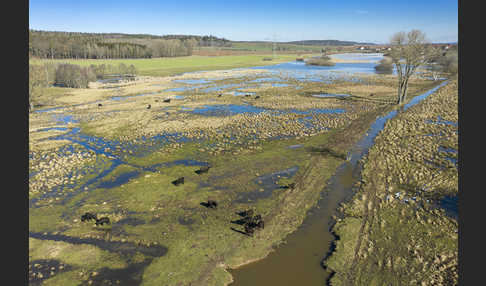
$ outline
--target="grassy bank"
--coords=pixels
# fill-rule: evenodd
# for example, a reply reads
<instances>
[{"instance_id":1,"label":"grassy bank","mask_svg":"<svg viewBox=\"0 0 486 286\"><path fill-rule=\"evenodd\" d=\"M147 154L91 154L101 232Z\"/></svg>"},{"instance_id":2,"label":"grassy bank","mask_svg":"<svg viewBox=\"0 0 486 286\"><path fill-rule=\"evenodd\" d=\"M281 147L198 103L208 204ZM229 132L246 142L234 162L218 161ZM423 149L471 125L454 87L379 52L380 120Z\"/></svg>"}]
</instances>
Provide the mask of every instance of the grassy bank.
<instances>
[{"instance_id":1,"label":"grassy bank","mask_svg":"<svg viewBox=\"0 0 486 286\"><path fill-rule=\"evenodd\" d=\"M333 230L337 236L336 250L324 264L335 273L331 280L331 285L457 285L458 269L457 221L447 216L444 210L436 207L435 202L445 195L456 195L458 190L457 179L458 173L457 166L450 161L457 158L457 154L452 151L445 152L440 150L457 150L457 110L458 98L457 81L452 81L421 103L400 114L388 122L383 130L377 137L365 160L360 189L351 201L343 206L343 219L339 219ZM442 121L447 123L437 123L439 115Z\"/></svg>"}]
</instances>

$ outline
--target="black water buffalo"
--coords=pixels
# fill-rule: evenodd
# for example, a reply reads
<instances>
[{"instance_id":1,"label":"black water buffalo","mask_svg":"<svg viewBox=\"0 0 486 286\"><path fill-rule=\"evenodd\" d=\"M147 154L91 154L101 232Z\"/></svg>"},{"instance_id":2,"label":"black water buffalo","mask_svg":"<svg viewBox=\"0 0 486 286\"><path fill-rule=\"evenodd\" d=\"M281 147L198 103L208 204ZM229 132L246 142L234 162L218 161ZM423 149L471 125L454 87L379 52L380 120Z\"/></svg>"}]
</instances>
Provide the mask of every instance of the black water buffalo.
<instances>
[{"instance_id":1,"label":"black water buffalo","mask_svg":"<svg viewBox=\"0 0 486 286\"><path fill-rule=\"evenodd\" d=\"M98 107L101 107L103 105L100 103L99 102Z\"/></svg>"},{"instance_id":2,"label":"black water buffalo","mask_svg":"<svg viewBox=\"0 0 486 286\"><path fill-rule=\"evenodd\" d=\"M296 184L295 183L291 183L287 185L287 188L294 189Z\"/></svg>"},{"instance_id":3,"label":"black water buffalo","mask_svg":"<svg viewBox=\"0 0 486 286\"><path fill-rule=\"evenodd\" d=\"M207 202L203 202L199 204L202 205L208 208L213 208L213 209L217 208L218 204L216 201L212 200L208 200Z\"/></svg>"},{"instance_id":4,"label":"black water buffalo","mask_svg":"<svg viewBox=\"0 0 486 286\"><path fill-rule=\"evenodd\" d=\"M216 201L212 200L208 200L208 201L207 203L209 208L217 208L218 205Z\"/></svg>"},{"instance_id":5,"label":"black water buffalo","mask_svg":"<svg viewBox=\"0 0 486 286\"><path fill-rule=\"evenodd\" d=\"M147 109L150 109L151 108L151 104L148 104Z\"/></svg>"},{"instance_id":6,"label":"black water buffalo","mask_svg":"<svg viewBox=\"0 0 486 286\"><path fill-rule=\"evenodd\" d=\"M254 212L252 209L249 209L249 210L238 212L237 214L243 217L252 217Z\"/></svg>"},{"instance_id":7,"label":"black water buffalo","mask_svg":"<svg viewBox=\"0 0 486 286\"><path fill-rule=\"evenodd\" d=\"M181 177L177 179L173 181L172 180L172 184L175 184L173 185L178 186L180 184L184 184L184 177Z\"/></svg>"},{"instance_id":8,"label":"black water buffalo","mask_svg":"<svg viewBox=\"0 0 486 286\"><path fill-rule=\"evenodd\" d=\"M249 235L253 236L254 230L255 229L248 224L246 224L245 227L245 232Z\"/></svg>"},{"instance_id":9,"label":"black water buffalo","mask_svg":"<svg viewBox=\"0 0 486 286\"><path fill-rule=\"evenodd\" d=\"M258 222L257 225L258 228L264 229L264 221L262 220Z\"/></svg>"},{"instance_id":10,"label":"black water buffalo","mask_svg":"<svg viewBox=\"0 0 486 286\"><path fill-rule=\"evenodd\" d=\"M245 94L245 97L251 97L251 94Z\"/></svg>"},{"instance_id":11,"label":"black water buffalo","mask_svg":"<svg viewBox=\"0 0 486 286\"><path fill-rule=\"evenodd\" d=\"M85 213L85 214L81 216L81 221L84 221L97 220L97 216L94 214L92 214L88 212Z\"/></svg>"},{"instance_id":12,"label":"black water buffalo","mask_svg":"<svg viewBox=\"0 0 486 286\"><path fill-rule=\"evenodd\" d=\"M108 217L103 217L99 219L97 219L95 224L98 225L102 225L106 223L110 224L110 221Z\"/></svg>"},{"instance_id":13,"label":"black water buffalo","mask_svg":"<svg viewBox=\"0 0 486 286\"><path fill-rule=\"evenodd\" d=\"M260 97L258 94L255 98L255 99L259 99Z\"/></svg>"},{"instance_id":14,"label":"black water buffalo","mask_svg":"<svg viewBox=\"0 0 486 286\"><path fill-rule=\"evenodd\" d=\"M222 94L218 94L218 97L222 97Z\"/></svg>"},{"instance_id":15,"label":"black water buffalo","mask_svg":"<svg viewBox=\"0 0 486 286\"><path fill-rule=\"evenodd\" d=\"M198 174L207 173L211 167L209 166L204 166L202 167L198 170L197 170L194 172Z\"/></svg>"},{"instance_id":16,"label":"black water buffalo","mask_svg":"<svg viewBox=\"0 0 486 286\"><path fill-rule=\"evenodd\" d=\"M162 101L168 103L172 100L170 98L166 98L168 99L165 99Z\"/></svg>"}]
</instances>

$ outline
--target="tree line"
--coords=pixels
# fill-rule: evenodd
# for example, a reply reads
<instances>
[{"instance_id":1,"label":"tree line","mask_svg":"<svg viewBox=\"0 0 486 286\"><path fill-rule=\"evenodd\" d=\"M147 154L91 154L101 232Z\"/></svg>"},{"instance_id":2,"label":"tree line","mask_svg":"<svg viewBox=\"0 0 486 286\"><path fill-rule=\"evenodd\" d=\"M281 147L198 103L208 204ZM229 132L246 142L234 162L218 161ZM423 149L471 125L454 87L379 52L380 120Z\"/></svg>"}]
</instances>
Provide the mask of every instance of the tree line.
<instances>
[{"instance_id":1,"label":"tree line","mask_svg":"<svg viewBox=\"0 0 486 286\"><path fill-rule=\"evenodd\" d=\"M63 32L37 31L29 29L29 56L42 58L61 59L99 59L132 58L171 57L182 56L188 56L192 55L193 49L198 46L226 46L231 45L230 41L223 38L219 38L212 36L196 36L174 35L161 36L145 35L107 34Z\"/></svg>"}]
</instances>

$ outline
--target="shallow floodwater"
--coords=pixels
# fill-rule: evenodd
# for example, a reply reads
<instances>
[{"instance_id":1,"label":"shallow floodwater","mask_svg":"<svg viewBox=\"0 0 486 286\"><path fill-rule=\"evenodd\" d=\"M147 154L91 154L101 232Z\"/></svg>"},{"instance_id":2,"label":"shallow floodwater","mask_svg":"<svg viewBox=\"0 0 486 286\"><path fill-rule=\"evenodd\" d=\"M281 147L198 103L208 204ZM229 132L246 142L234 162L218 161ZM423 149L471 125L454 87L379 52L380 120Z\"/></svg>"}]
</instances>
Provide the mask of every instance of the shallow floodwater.
<instances>
[{"instance_id":1,"label":"shallow floodwater","mask_svg":"<svg viewBox=\"0 0 486 286\"><path fill-rule=\"evenodd\" d=\"M319 286L326 285L331 273L323 268L322 261L330 251L334 237L330 231L332 221L331 216L336 213L337 205L351 197L354 192L353 184L360 180L362 167L359 161L373 144L374 139L384 127L386 121L397 115L398 111L394 110L379 118L371 125L366 134L351 150L347 161L341 165L330 179L327 186L323 190L322 196L319 200L317 206L309 211L302 225L285 239L286 243L279 247L265 258L259 261L245 265L235 270L229 270L234 280L231 286L246 285L314 285ZM411 101L404 107L403 111L416 104L445 84L445 81L436 87L423 94L415 100Z\"/></svg>"},{"instance_id":2,"label":"shallow floodwater","mask_svg":"<svg viewBox=\"0 0 486 286\"><path fill-rule=\"evenodd\" d=\"M288 78L295 79L301 81L316 81L329 82L338 79L353 81L359 81L359 79L355 78L355 73L376 74L375 66L377 65L379 60L383 59L383 54L379 53L374 54L358 53L333 54L332 57L350 60L364 60L370 62L346 63L337 63L333 66L322 66L308 65L304 62L296 61L289 62L268 66L254 67L251 69L266 69L274 74L278 73Z\"/></svg>"},{"instance_id":3,"label":"shallow floodwater","mask_svg":"<svg viewBox=\"0 0 486 286\"><path fill-rule=\"evenodd\" d=\"M349 97L349 95L347 94L315 94L310 96L313 96L311 97L324 98L328 98L345 97Z\"/></svg>"}]
</instances>

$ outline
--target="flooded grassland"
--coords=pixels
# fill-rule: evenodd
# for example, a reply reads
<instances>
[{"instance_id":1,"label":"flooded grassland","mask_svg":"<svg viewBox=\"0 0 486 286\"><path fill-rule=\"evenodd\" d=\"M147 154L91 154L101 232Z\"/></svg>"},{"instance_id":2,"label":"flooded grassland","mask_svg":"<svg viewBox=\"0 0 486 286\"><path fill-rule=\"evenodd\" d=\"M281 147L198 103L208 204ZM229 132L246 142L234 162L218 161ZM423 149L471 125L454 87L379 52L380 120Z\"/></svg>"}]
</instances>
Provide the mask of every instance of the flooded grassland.
<instances>
[{"instance_id":1,"label":"flooded grassland","mask_svg":"<svg viewBox=\"0 0 486 286\"><path fill-rule=\"evenodd\" d=\"M325 266L334 273L330 281L332 285L458 285L458 233L457 210L458 175L457 163L458 147L458 94L457 79L450 82L418 104L399 114L386 123L384 130L376 137L375 142L365 159L359 189L351 201L342 207L342 217L336 224L333 229L337 238L335 251L325 262Z\"/></svg>"},{"instance_id":2,"label":"flooded grassland","mask_svg":"<svg viewBox=\"0 0 486 286\"><path fill-rule=\"evenodd\" d=\"M303 80L285 73L270 73L264 69L238 69L225 71L198 72L163 78L145 77L131 83L95 84L88 89L64 91L46 101L47 109L41 109L29 114L29 280L32 285L222 285L231 283L232 277L226 270L264 257L301 224L308 210L315 204L323 186L345 158L346 151L372 120L388 108L395 97L395 77L380 75L360 75L358 80L335 79L330 82ZM252 208L265 220L265 228L248 237L241 225L235 222L239 217L236 212ZM411 96L417 95L438 83L414 78L409 87ZM80 218L86 211L110 219L110 224L96 226L93 221L83 222ZM213 199L219 203L216 209L207 208L203 203ZM339 97L315 97L316 94L347 94ZM207 173L198 174L194 171L204 166L211 166ZM184 184L176 186L170 182L184 176ZM324 145L334 152L321 152Z\"/></svg>"}]
</instances>

